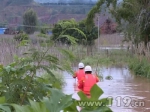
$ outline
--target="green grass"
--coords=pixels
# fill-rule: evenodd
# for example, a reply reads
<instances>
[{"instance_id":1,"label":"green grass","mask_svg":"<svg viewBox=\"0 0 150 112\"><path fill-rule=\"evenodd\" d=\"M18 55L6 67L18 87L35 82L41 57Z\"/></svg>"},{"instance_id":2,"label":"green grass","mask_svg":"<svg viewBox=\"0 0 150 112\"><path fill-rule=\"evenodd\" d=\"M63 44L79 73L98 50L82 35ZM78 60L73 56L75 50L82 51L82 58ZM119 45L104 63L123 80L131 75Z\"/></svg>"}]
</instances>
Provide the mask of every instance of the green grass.
<instances>
[{"instance_id":1,"label":"green grass","mask_svg":"<svg viewBox=\"0 0 150 112\"><path fill-rule=\"evenodd\" d=\"M103 51L102 51L98 54L93 56L89 56L85 58L84 57L81 61L86 65L91 65L95 67L96 66L116 66L121 67L125 65L127 65L128 62L130 58L130 56L129 56L127 51L123 50L110 50L112 51L108 51L108 53L107 53Z\"/></svg>"},{"instance_id":2,"label":"green grass","mask_svg":"<svg viewBox=\"0 0 150 112\"><path fill-rule=\"evenodd\" d=\"M134 73L136 75L144 77L150 78L150 66L149 61L144 57L140 59L136 57L138 56L135 57L131 59L130 60L128 66L129 64L130 71L131 69Z\"/></svg>"}]
</instances>

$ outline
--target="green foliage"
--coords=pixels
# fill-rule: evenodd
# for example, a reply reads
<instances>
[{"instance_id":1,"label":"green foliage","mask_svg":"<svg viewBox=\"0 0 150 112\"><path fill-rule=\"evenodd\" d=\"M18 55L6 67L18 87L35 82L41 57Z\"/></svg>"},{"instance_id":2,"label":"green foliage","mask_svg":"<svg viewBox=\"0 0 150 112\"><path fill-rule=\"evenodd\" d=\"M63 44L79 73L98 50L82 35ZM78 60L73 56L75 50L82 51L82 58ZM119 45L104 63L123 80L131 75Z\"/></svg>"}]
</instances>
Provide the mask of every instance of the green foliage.
<instances>
[{"instance_id":1,"label":"green foliage","mask_svg":"<svg viewBox=\"0 0 150 112\"><path fill-rule=\"evenodd\" d=\"M59 21L59 22L55 24L54 28L52 30L53 36L53 40L57 41L61 41L63 43L71 44L69 43L71 42L75 43L76 41L76 36L73 35L76 30L78 32L85 36L84 33L83 34L81 30L80 32L77 28L77 24L75 20L73 19L69 20L65 20ZM67 38L64 38L65 37ZM71 41L72 40L74 41Z\"/></svg>"},{"instance_id":2,"label":"green foliage","mask_svg":"<svg viewBox=\"0 0 150 112\"><path fill-rule=\"evenodd\" d=\"M135 75L139 76L143 76L149 78L150 78L150 65L148 61L146 60L148 59L143 58L142 57L140 62L140 59L136 58L133 58L133 60L132 58L130 62L129 60L129 68L133 71Z\"/></svg>"},{"instance_id":3,"label":"green foliage","mask_svg":"<svg viewBox=\"0 0 150 112\"><path fill-rule=\"evenodd\" d=\"M53 33L53 40L61 41L63 43L70 44L70 42L72 40L73 43L71 43L72 44L76 44L77 43L85 45L90 45L94 44L94 40L98 38L97 35L98 31L97 27L94 26L94 23L91 27L91 30L89 31L87 30L85 20L78 22L78 23L74 21L74 19L70 20L66 20L60 21L56 24L55 25L52 31Z\"/></svg>"},{"instance_id":4,"label":"green foliage","mask_svg":"<svg viewBox=\"0 0 150 112\"><path fill-rule=\"evenodd\" d=\"M35 29L36 31L37 21L37 16L33 9L29 9L24 13L23 18L24 31L28 34L30 34L34 33Z\"/></svg>"},{"instance_id":5,"label":"green foliage","mask_svg":"<svg viewBox=\"0 0 150 112\"><path fill-rule=\"evenodd\" d=\"M92 106L81 106L78 101L72 98L72 95L66 95L59 90L57 89L50 89L51 93L51 96L49 98L45 98L39 102L35 102L30 100L29 99L30 105L21 106L14 104L11 105L15 108L15 112L60 112L62 109L65 112L77 112L77 106L80 106L82 108L81 112L112 112L112 111L108 106L112 105L112 99L110 98L105 98L99 99L99 98L103 93L103 91L96 85L94 85L91 90L91 98L87 98L87 96L82 92L78 92L78 94L81 100L79 101L87 102L91 102L95 101L96 102L100 102L101 104L101 106L95 106L97 105L90 107Z\"/></svg>"},{"instance_id":6,"label":"green foliage","mask_svg":"<svg viewBox=\"0 0 150 112\"><path fill-rule=\"evenodd\" d=\"M9 104L6 104L6 102L5 97L0 97L0 111L3 112L11 112L11 110Z\"/></svg>"},{"instance_id":7,"label":"green foliage","mask_svg":"<svg viewBox=\"0 0 150 112\"><path fill-rule=\"evenodd\" d=\"M85 18L86 22L87 28L89 31L91 30L94 23L95 14L98 13L100 13L101 9L103 4L106 4L108 8L109 7L111 3L112 5L112 6L116 7L117 0L97 0L99 1L95 4L94 8L93 6L92 8L89 12L86 19Z\"/></svg>"},{"instance_id":8,"label":"green foliage","mask_svg":"<svg viewBox=\"0 0 150 112\"><path fill-rule=\"evenodd\" d=\"M45 25L40 29L40 33L43 34L47 34L48 32L48 31L52 30L48 27L50 26Z\"/></svg>"},{"instance_id":9,"label":"green foliage","mask_svg":"<svg viewBox=\"0 0 150 112\"><path fill-rule=\"evenodd\" d=\"M20 102L23 97L23 96L25 93L26 92L28 98L32 99L33 100L37 100L37 101L44 96L45 96L48 91L48 88L46 84L38 81L37 80L38 77L35 76L31 83L30 81L33 76L30 76L29 73L32 73L33 70L35 70L35 66L31 65L26 65L20 66L20 67L16 65L18 63L12 63L11 65L4 67L1 68L0 75L2 79L1 78L0 88L1 86L0 93L1 91L1 96L5 96L6 97L6 101L10 103L20 103ZM25 98L25 103L27 103L27 98ZM34 94L35 93L37 94Z\"/></svg>"},{"instance_id":10,"label":"green foliage","mask_svg":"<svg viewBox=\"0 0 150 112\"><path fill-rule=\"evenodd\" d=\"M90 102L91 101L92 102L93 101L102 103L100 104L102 105L98 106L95 105L91 107L90 105L90 107L86 105L87 106L82 107L82 108L81 112L90 112L91 111L98 112L102 111L100 112L106 112L104 111L108 112L112 112L112 111L108 106L112 105L112 99L110 98L105 98L99 99L100 97L103 93L103 91L95 84L91 89L90 91L91 95L91 96L92 97L88 98L87 97L82 91L78 92L78 94L81 99L81 101L83 101L87 102L85 101Z\"/></svg>"},{"instance_id":11,"label":"green foliage","mask_svg":"<svg viewBox=\"0 0 150 112\"><path fill-rule=\"evenodd\" d=\"M56 57L52 54L47 53L49 50L53 45L52 41L49 40L49 43L44 43L49 47L40 50L35 48L29 49L28 52L24 53L24 58L18 58L16 55L15 60L12 64L11 64L5 67L1 66L0 74L1 80L0 85L1 89L0 90L1 96L5 96L7 102L24 104L28 103L28 97L29 99L38 101L44 97L45 96L49 96L50 93L49 88L57 88L61 89L64 83L60 77L54 72L52 71L64 70L64 68L69 71L70 73L71 69L69 65L67 66L68 68L66 69L66 64L65 67L61 66L61 61ZM73 55L68 51L63 50L62 54L61 52L60 54L67 58L72 60L73 59ZM46 74L41 77L39 73L40 69L41 70ZM43 63L46 62L46 65ZM21 44L24 45L26 44Z\"/></svg>"},{"instance_id":12,"label":"green foliage","mask_svg":"<svg viewBox=\"0 0 150 112\"><path fill-rule=\"evenodd\" d=\"M45 29L41 29L41 31L39 31L43 34L46 34L47 32L47 30Z\"/></svg>"},{"instance_id":13,"label":"green foliage","mask_svg":"<svg viewBox=\"0 0 150 112\"><path fill-rule=\"evenodd\" d=\"M15 35L14 38L17 42L18 41L29 40L29 36L25 33L23 32L20 33Z\"/></svg>"},{"instance_id":14,"label":"green foliage","mask_svg":"<svg viewBox=\"0 0 150 112\"><path fill-rule=\"evenodd\" d=\"M109 65L107 64L112 65L113 63L113 59L112 58L114 57L106 57L106 55L102 54L100 55L96 55L92 57L87 57L83 59L82 58L82 62L86 64L86 65L90 65L97 66L97 64L100 66ZM118 61L117 58L116 61Z\"/></svg>"},{"instance_id":15,"label":"green foliage","mask_svg":"<svg viewBox=\"0 0 150 112\"><path fill-rule=\"evenodd\" d=\"M51 70L51 71L55 76L55 78L54 78L50 75L47 73L44 74L43 72L42 76L38 77L38 79L37 80L42 83L43 82L48 85L51 84L50 86L56 88L61 89L63 85L64 86L65 85L64 78L61 73L57 71Z\"/></svg>"},{"instance_id":16,"label":"green foliage","mask_svg":"<svg viewBox=\"0 0 150 112\"><path fill-rule=\"evenodd\" d=\"M146 0L140 1L142 0L124 0L121 5L116 8L112 10L111 11L111 12L118 22L122 28L125 34L126 39L124 40L129 41L136 45L141 42L143 41L145 43L145 47L146 46L150 39L149 32L150 27L149 22L149 12L150 10L147 4L149 4L150 2Z\"/></svg>"},{"instance_id":17,"label":"green foliage","mask_svg":"<svg viewBox=\"0 0 150 112\"><path fill-rule=\"evenodd\" d=\"M93 45L94 44L94 40L98 38L97 33L98 35L98 29L93 23L91 26L91 30L87 30L87 27L86 22L87 21L83 20L79 22L78 28L82 31L83 31L86 36L86 37L85 39L82 35L78 34L77 38L79 39L79 43L85 45Z\"/></svg>"},{"instance_id":18,"label":"green foliage","mask_svg":"<svg viewBox=\"0 0 150 112\"><path fill-rule=\"evenodd\" d=\"M48 99L44 101L48 110L50 111L48 112L59 112L65 108L69 106L73 103L72 100L73 102L72 97L72 95L66 95L61 92L61 91L54 89L53 90L52 88L51 93L50 99Z\"/></svg>"},{"instance_id":19,"label":"green foliage","mask_svg":"<svg viewBox=\"0 0 150 112\"><path fill-rule=\"evenodd\" d=\"M19 105L13 104L11 105L15 108L15 112L49 112L46 108L44 104L45 103L40 102L36 102L29 100L30 104L30 105L19 106Z\"/></svg>"},{"instance_id":20,"label":"green foliage","mask_svg":"<svg viewBox=\"0 0 150 112\"><path fill-rule=\"evenodd\" d=\"M114 78L110 75L109 75L104 78L107 80L112 80Z\"/></svg>"},{"instance_id":21,"label":"green foliage","mask_svg":"<svg viewBox=\"0 0 150 112\"><path fill-rule=\"evenodd\" d=\"M86 24L89 31L91 30L91 27L94 23L95 14L101 11L102 5L105 4L106 4L109 9L110 7L110 11L113 16L117 21L120 25L120 28L124 31L125 35L125 41L131 41L132 43L137 45L138 43L143 42L144 42L146 48L148 42L150 41L150 34L149 36L150 24L149 13L150 9L148 5L150 2L150 1L146 0L140 1L142 0L123 0L121 3L121 5L117 5L117 0L99 0L96 4L90 11L86 19ZM110 5L110 4L112 4L111 8Z\"/></svg>"}]
</instances>

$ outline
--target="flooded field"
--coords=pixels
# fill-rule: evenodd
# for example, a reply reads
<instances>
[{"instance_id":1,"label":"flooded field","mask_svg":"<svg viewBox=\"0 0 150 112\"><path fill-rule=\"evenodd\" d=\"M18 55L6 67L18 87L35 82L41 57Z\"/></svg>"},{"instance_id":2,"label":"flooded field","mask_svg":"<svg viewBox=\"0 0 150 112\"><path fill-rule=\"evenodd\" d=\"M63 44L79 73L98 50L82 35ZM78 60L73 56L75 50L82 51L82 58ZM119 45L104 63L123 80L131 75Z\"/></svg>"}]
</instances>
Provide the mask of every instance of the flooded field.
<instances>
[{"instance_id":1,"label":"flooded field","mask_svg":"<svg viewBox=\"0 0 150 112\"><path fill-rule=\"evenodd\" d=\"M116 68L110 67L112 68L101 68L101 73L103 74L104 80L98 83L98 84L102 89L104 92L104 93L101 98L106 97L111 97L115 100L113 100L113 104L110 108L114 111L112 112L150 112L150 80L149 80L145 78L139 77L132 75L128 69L126 68ZM78 97L76 93L77 92L77 88L74 86L76 82L75 83L75 79L72 78L70 74L64 73L66 82L66 85L63 90L65 94L73 94L73 97L77 99L78 99ZM113 80L106 80L105 77L109 75L113 76Z\"/></svg>"}]
</instances>

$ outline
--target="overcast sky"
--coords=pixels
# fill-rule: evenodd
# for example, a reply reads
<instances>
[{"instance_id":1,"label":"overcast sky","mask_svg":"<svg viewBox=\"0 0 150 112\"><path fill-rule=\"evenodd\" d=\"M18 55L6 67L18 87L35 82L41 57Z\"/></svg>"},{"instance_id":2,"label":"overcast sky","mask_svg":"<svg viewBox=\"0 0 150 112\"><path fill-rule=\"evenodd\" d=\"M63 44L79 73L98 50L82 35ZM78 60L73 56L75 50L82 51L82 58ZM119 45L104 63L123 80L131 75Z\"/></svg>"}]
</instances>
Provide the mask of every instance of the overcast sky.
<instances>
[{"instance_id":1,"label":"overcast sky","mask_svg":"<svg viewBox=\"0 0 150 112\"><path fill-rule=\"evenodd\" d=\"M49 3L47 2L53 3L57 3L58 1L61 2L59 1L63 2L67 2L76 1L80 1L82 0L34 0L35 1L41 3ZM82 2L85 1L83 2L87 1L87 2L91 1L95 2L99 0L83 0L82 1ZM118 2L122 1L123 0L118 0Z\"/></svg>"}]
</instances>

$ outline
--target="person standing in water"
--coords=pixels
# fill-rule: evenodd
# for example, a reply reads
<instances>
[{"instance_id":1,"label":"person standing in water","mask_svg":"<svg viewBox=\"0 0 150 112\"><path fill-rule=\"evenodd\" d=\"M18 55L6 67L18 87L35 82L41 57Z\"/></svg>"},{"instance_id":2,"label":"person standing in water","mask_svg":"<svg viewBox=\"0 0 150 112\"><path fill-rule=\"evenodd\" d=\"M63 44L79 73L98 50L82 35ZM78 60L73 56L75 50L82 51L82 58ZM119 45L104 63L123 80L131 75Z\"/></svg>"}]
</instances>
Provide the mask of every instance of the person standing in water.
<instances>
[{"instance_id":1,"label":"person standing in water","mask_svg":"<svg viewBox=\"0 0 150 112\"><path fill-rule=\"evenodd\" d=\"M81 61L78 65L78 70L74 73L73 78L77 78L78 82L78 84L85 75L84 69L84 65Z\"/></svg>"},{"instance_id":2,"label":"person standing in water","mask_svg":"<svg viewBox=\"0 0 150 112\"><path fill-rule=\"evenodd\" d=\"M81 79L79 83L78 88L84 92L87 96L90 96L90 91L93 85L97 83L98 81L99 83L99 78L95 75L92 74L92 70L91 65L90 67L89 65L85 67L85 76Z\"/></svg>"}]
</instances>

